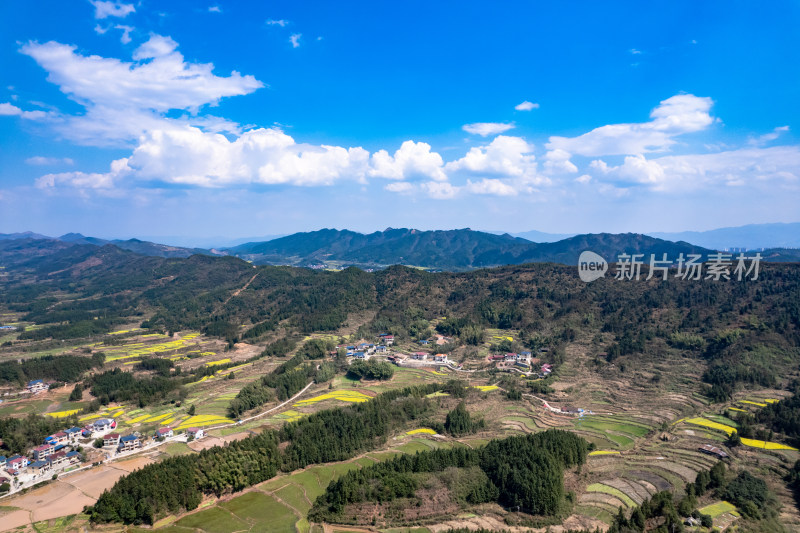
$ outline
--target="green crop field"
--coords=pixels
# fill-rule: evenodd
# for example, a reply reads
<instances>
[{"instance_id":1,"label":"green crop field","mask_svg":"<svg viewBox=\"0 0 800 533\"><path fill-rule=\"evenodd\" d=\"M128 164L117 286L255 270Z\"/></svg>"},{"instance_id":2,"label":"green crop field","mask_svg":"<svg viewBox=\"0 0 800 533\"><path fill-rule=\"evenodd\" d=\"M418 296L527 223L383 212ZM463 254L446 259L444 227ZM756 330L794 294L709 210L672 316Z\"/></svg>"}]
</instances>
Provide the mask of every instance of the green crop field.
<instances>
[{"instance_id":1,"label":"green crop field","mask_svg":"<svg viewBox=\"0 0 800 533\"><path fill-rule=\"evenodd\" d=\"M217 506L186 516L175 523L176 526L194 529L198 529L209 532L218 533L232 533L235 531L248 530L250 526L226 510Z\"/></svg>"},{"instance_id":2,"label":"green crop field","mask_svg":"<svg viewBox=\"0 0 800 533\"><path fill-rule=\"evenodd\" d=\"M258 491L253 491L219 505L238 517L253 523L252 532L293 531L297 516L287 507L268 495Z\"/></svg>"}]
</instances>

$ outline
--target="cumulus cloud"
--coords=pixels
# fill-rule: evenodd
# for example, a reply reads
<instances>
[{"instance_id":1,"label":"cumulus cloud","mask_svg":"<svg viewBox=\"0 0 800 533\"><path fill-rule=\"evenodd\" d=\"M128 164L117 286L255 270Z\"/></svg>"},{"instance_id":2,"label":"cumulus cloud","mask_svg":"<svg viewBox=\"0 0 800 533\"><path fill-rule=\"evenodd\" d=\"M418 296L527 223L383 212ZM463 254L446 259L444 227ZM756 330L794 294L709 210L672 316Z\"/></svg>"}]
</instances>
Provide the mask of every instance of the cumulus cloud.
<instances>
[{"instance_id":1,"label":"cumulus cloud","mask_svg":"<svg viewBox=\"0 0 800 533\"><path fill-rule=\"evenodd\" d=\"M447 171L460 172L466 172L474 174L491 174L516 177L535 174L536 170L535 154L533 155L533 146L520 137L506 136L501 135L492 140L488 145L471 148L465 156L446 165Z\"/></svg>"},{"instance_id":2,"label":"cumulus cloud","mask_svg":"<svg viewBox=\"0 0 800 533\"><path fill-rule=\"evenodd\" d=\"M91 3L95 8L95 19L104 19L110 17L123 18L130 14L135 12L135 8L133 4L128 4L120 2L96 0L92 0Z\"/></svg>"},{"instance_id":3,"label":"cumulus cloud","mask_svg":"<svg viewBox=\"0 0 800 533\"><path fill-rule=\"evenodd\" d=\"M269 19L265 21L266 25L277 25L281 27L284 27L289 24L288 20L281 19L277 20Z\"/></svg>"},{"instance_id":4,"label":"cumulus cloud","mask_svg":"<svg viewBox=\"0 0 800 533\"><path fill-rule=\"evenodd\" d=\"M87 173L78 171L74 172L56 173L45 175L36 180L36 186L41 189L52 189L59 186L67 186L78 189L113 189L116 179L128 173L130 169L127 166L127 158L112 161L109 173Z\"/></svg>"},{"instance_id":5,"label":"cumulus cloud","mask_svg":"<svg viewBox=\"0 0 800 533\"><path fill-rule=\"evenodd\" d=\"M468 180L465 186L465 190L474 194L504 196L513 196L518 194L517 190L511 185L499 179L493 178L485 178L476 183Z\"/></svg>"},{"instance_id":6,"label":"cumulus cloud","mask_svg":"<svg viewBox=\"0 0 800 533\"><path fill-rule=\"evenodd\" d=\"M561 149L549 150L545 155L544 171L551 174L570 173L577 173L578 169L570 160L571 158L571 154Z\"/></svg>"},{"instance_id":7,"label":"cumulus cloud","mask_svg":"<svg viewBox=\"0 0 800 533\"><path fill-rule=\"evenodd\" d=\"M414 185L410 183L406 182L394 182L386 185L384 189L388 191L393 192L400 194L408 194L412 193L415 189Z\"/></svg>"},{"instance_id":8,"label":"cumulus cloud","mask_svg":"<svg viewBox=\"0 0 800 533\"><path fill-rule=\"evenodd\" d=\"M650 113L651 121L644 123L616 124L601 126L577 137L567 137L551 136L546 146L550 150L560 149L570 153L593 157L605 155L627 155L666 151L676 142L674 137L684 134L703 130L714 122L709 112L713 103L711 99L706 97L699 97L689 94L680 94L664 100Z\"/></svg>"},{"instance_id":9,"label":"cumulus cloud","mask_svg":"<svg viewBox=\"0 0 800 533\"><path fill-rule=\"evenodd\" d=\"M401 147L392 156L385 150L380 150L374 153L371 158L371 168L369 172L369 176L398 180L404 180L416 178L427 178L436 181L443 181L448 179L443 170L443 160L439 154L431 151L431 146L423 142L415 142L410 140L402 143Z\"/></svg>"},{"instance_id":10,"label":"cumulus cloud","mask_svg":"<svg viewBox=\"0 0 800 533\"><path fill-rule=\"evenodd\" d=\"M210 6L208 9L209 12L214 13L221 13L222 11L220 7L221 6L215 5L214 6Z\"/></svg>"},{"instance_id":11,"label":"cumulus cloud","mask_svg":"<svg viewBox=\"0 0 800 533\"><path fill-rule=\"evenodd\" d=\"M518 111L530 111L534 109L537 109L541 106L537 103L534 103L526 100L519 104L514 107Z\"/></svg>"},{"instance_id":12,"label":"cumulus cloud","mask_svg":"<svg viewBox=\"0 0 800 533\"><path fill-rule=\"evenodd\" d=\"M135 28L130 26L122 25L114 25L115 29L118 29L122 31L122 35L120 36L120 40L123 44L127 44L131 42L130 34Z\"/></svg>"},{"instance_id":13,"label":"cumulus cloud","mask_svg":"<svg viewBox=\"0 0 800 533\"><path fill-rule=\"evenodd\" d=\"M10 103L0 103L0 116L18 116L25 119L36 120L44 119L49 117L49 113L40 110L26 111Z\"/></svg>"},{"instance_id":14,"label":"cumulus cloud","mask_svg":"<svg viewBox=\"0 0 800 533\"><path fill-rule=\"evenodd\" d=\"M300 45L300 39L302 36L302 34L298 33L291 35L289 40L292 45L293 48L298 48Z\"/></svg>"},{"instance_id":15,"label":"cumulus cloud","mask_svg":"<svg viewBox=\"0 0 800 533\"><path fill-rule=\"evenodd\" d=\"M478 135L485 137L490 136L497 135L514 128L516 126L512 123L474 123L470 124L462 125L462 130L468 133Z\"/></svg>"},{"instance_id":16,"label":"cumulus cloud","mask_svg":"<svg viewBox=\"0 0 800 533\"><path fill-rule=\"evenodd\" d=\"M428 182L421 184L421 188L427 193L429 197L436 199L450 199L456 196L458 189L448 182Z\"/></svg>"},{"instance_id":17,"label":"cumulus cloud","mask_svg":"<svg viewBox=\"0 0 800 533\"><path fill-rule=\"evenodd\" d=\"M61 164L72 165L75 163L71 158L61 158L38 156L34 156L26 159L25 162L30 165L40 166L57 165Z\"/></svg>"},{"instance_id":18,"label":"cumulus cloud","mask_svg":"<svg viewBox=\"0 0 800 533\"><path fill-rule=\"evenodd\" d=\"M30 42L22 46L21 52L31 57L48 72L48 81L58 85L63 93L86 108L85 114L64 117L58 129L64 136L85 144L99 145L118 144L135 140L147 130L165 127L163 123L169 121L164 116L169 110L183 110L194 114L204 105L214 106L224 97L248 94L264 85L250 75L242 75L235 71L228 77L214 75L212 64L187 63L177 49L177 43L168 37L152 34L148 41L139 46L133 53L134 63L94 55L86 56L76 53L76 47L55 42L40 43Z\"/></svg>"},{"instance_id":19,"label":"cumulus cloud","mask_svg":"<svg viewBox=\"0 0 800 533\"><path fill-rule=\"evenodd\" d=\"M657 191L679 192L722 185L755 185L763 183L783 184L796 187L800 178L800 146L778 146L767 148L755 148L751 147L715 153L666 156L650 159L640 155L626 157L621 165L607 169L609 176L628 182L645 185Z\"/></svg>"}]
</instances>

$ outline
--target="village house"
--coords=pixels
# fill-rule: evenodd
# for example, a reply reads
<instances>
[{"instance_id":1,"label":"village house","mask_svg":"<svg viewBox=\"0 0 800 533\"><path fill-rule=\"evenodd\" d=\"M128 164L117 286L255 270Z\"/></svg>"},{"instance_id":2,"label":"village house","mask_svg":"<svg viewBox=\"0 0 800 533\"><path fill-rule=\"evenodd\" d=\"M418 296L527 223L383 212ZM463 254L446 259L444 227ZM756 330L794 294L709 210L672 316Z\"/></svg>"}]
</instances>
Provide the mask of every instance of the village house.
<instances>
[{"instance_id":1,"label":"village house","mask_svg":"<svg viewBox=\"0 0 800 533\"><path fill-rule=\"evenodd\" d=\"M421 345L429 345L430 343L430 341L426 339L421 339L417 342Z\"/></svg>"},{"instance_id":2,"label":"village house","mask_svg":"<svg viewBox=\"0 0 800 533\"><path fill-rule=\"evenodd\" d=\"M55 446L67 444L69 443L69 435L64 431L60 431L46 438L44 442L52 444Z\"/></svg>"},{"instance_id":3,"label":"village house","mask_svg":"<svg viewBox=\"0 0 800 533\"><path fill-rule=\"evenodd\" d=\"M11 469L16 470L20 470L28 466L29 461L27 457L23 456L16 455L9 458L7 462L7 470L11 471Z\"/></svg>"},{"instance_id":4,"label":"village house","mask_svg":"<svg viewBox=\"0 0 800 533\"><path fill-rule=\"evenodd\" d=\"M0 467L4 467L5 466L7 461L7 457L5 456L0 455Z\"/></svg>"},{"instance_id":5,"label":"village house","mask_svg":"<svg viewBox=\"0 0 800 533\"><path fill-rule=\"evenodd\" d=\"M196 439L200 439L204 437L205 433L203 429L201 428L192 427L187 429L187 433L190 438Z\"/></svg>"},{"instance_id":6,"label":"village house","mask_svg":"<svg viewBox=\"0 0 800 533\"><path fill-rule=\"evenodd\" d=\"M63 467L68 463L67 452L63 451L53 453L48 459L54 469Z\"/></svg>"},{"instance_id":7,"label":"village house","mask_svg":"<svg viewBox=\"0 0 800 533\"><path fill-rule=\"evenodd\" d=\"M446 354L435 354L434 357L434 362L446 363L448 362L448 358Z\"/></svg>"},{"instance_id":8,"label":"village house","mask_svg":"<svg viewBox=\"0 0 800 533\"><path fill-rule=\"evenodd\" d=\"M428 353L424 352L414 352L411 357L415 360L419 360L423 361L427 359Z\"/></svg>"},{"instance_id":9,"label":"village house","mask_svg":"<svg viewBox=\"0 0 800 533\"><path fill-rule=\"evenodd\" d=\"M171 437L175 434L172 428L168 427L163 427L156 430L156 437L166 438Z\"/></svg>"},{"instance_id":10,"label":"village house","mask_svg":"<svg viewBox=\"0 0 800 533\"><path fill-rule=\"evenodd\" d=\"M71 452L67 452L66 456L67 458L68 464L76 464L80 463L81 459L81 455L79 452L75 451L69 451Z\"/></svg>"},{"instance_id":11,"label":"village house","mask_svg":"<svg viewBox=\"0 0 800 533\"><path fill-rule=\"evenodd\" d=\"M40 461L45 459L49 456L54 453L56 447L52 444L44 444L34 448L33 451L33 457L35 461Z\"/></svg>"},{"instance_id":12,"label":"village house","mask_svg":"<svg viewBox=\"0 0 800 533\"><path fill-rule=\"evenodd\" d=\"M116 428L116 421L113 419L99 419L92 424L92 428L94 432L103 432L111 430Z\"/></svg>"},{"instance_id":13,"label":"village house","mask_svg":"<svg viewBox=\"0 0 800 533\"><path fill-rule=\"evenodd\" d=\"M377 353L382 354L383 354L387 353L388 349L385 345L377 345L375 349Z\"/></svg>"},{"instance_id":14,"label":"village house","mask_svg":"<svg viewBox=\"0 0 800 533\"><path fill-rule=\"evenodd\" d=\"M515 363L517 360L517 354L515 353L506 353L504 357L504 361L508 363Z\"/></svg>"},{"instance_id":15,"label":"village house","mask_svg":"<svg viewBox=\"0 0 800 533\"><path fill-rule=\"evenodd\" d=\"M357 359L366 359L366 355L365 353L361 351L358 351L353 354L353 356Z\"/></svg>"},{"instance_id":16,"label":"village house","mask_svg":"<svg viewBox=\"0 0 800 533\"><path fill-rule=\"evenodd\" d=\"M119 442L118 451L123 452L131 451L138 448L142 447L141 440L137 436L133 435L127 435L120 438Z\"/></svg>"},{"instance_id":17,"label":"village house","mask_svg":"<svg viewBox=\"0 0 800 533\"><path fill-rule=\"evenodd\" d=\"M703 453L714 456L720 459L727 459L728 455L725 451L715 446L708 444L698 447L698 450Z\"/></svg>"},{"instance_id":18,"label":"village house","mask_svg":"<svg viewBox=\"0 0 800 533\"><path fill-rule=\"evenodd\" d=\"M72 427L63 431L68 435L68 442L71 444L75 444L81 436L81 432L82 432L81 428L76 427Z\"/></svg>"},{"instance_id":19,"label":"village house","mask_svg":"<svg viewBox=\"0 0 800 533\"><path fill-rule=\"evenodd\" d=\"M118 444L121 436L117 433L109 433L103 437L103 446L114 446Z\"/></svg>"},{"instance_id":20,"label":"village house","mask_svg":"<svg viewBox=\"0 0 800 533\"><path fill-rule=\"evenodd\" d=\"M47 473L52 470L52 466L50 462L43 460L39 460L32 463L28 466L28 472L34 475L42 475Z\"/></svg>"},{"instance_id":21,"label":"village house","mask_svg":"<svg viewBox=\"0 0 800 533\"><path fill-rule=\"evenodd\" d=\"M394 344L395 338L391 335L387 335L383 337L383 340L386 346L390 346Z\"/></svg>"},{"instance_id":22,"label":"village house","mask_svg":"<svg viewBox=\"0 0 800 533\"><path fill-rule=\"evenodd\" d=\"M49 389L49 385L39 378L38 380L33 380L28 382L26 389L29 393L36 394L45 391Z\"/></svg>"},{"instance_id":23,"label":"village house","mask_svg":"<svg viewBox=\"0 0 800 533\"><path fill-rule=\"evenodd\" d=\"M451 342L451 338L441 335L437 334L436 336L435 334L435 343L440 346L448 343Z\"/></svg>"}]
</instances>

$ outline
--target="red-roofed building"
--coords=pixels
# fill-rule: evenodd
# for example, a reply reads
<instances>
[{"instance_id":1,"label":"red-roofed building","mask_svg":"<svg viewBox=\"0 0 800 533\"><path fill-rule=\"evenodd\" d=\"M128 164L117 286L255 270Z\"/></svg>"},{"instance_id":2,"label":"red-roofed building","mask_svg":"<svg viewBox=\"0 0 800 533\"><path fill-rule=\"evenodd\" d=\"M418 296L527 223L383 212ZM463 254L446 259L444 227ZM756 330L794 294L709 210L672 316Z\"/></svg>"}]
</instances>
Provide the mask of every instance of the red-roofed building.
<instances>
[{"instance_id":1,"label":"red-roofed building","mask_svg":"<svg viewBox=\"0 0 800 533\"><path fill-rule=\"evenodd\" d=\"M157 429L156 434L157 437L168 438L166 437L171 437L175 434L174 433L173 429L168 427L164 427Z\"/></svg>"},{"instance_id":2,"label":"red-roofed building","mask_svg":"<svg viewBox=\"0 0 800 533\"><path fill-rule=\"evenodd\" d=\"M103 436L103 442L104 446L113 446L118 444L120 437L119 433L111 433Z\"/></svg>"},{"instance_id":3,"label":"red-roofed building","mask_svg":"<svg viewBox=\"0 0 800 533\"><path fill-rule=\"evenodd\" d=\"M33 449L33 456L35 461L40 461L45 459L49 456L54 453L56 447L52 444L44 444Z\"/></svg>"},{"instance_id":4,"label":"red-roofed building","mask_svg":"<svg viewBox=\"0 0 800 533\"><path fill-rule=\"evenodd\" d=\"M192 427L187 429L187 433L191 438L198 439L202 438L206 435L205 434L204 430L201 428Z\"/></svg>"}]
</instances>

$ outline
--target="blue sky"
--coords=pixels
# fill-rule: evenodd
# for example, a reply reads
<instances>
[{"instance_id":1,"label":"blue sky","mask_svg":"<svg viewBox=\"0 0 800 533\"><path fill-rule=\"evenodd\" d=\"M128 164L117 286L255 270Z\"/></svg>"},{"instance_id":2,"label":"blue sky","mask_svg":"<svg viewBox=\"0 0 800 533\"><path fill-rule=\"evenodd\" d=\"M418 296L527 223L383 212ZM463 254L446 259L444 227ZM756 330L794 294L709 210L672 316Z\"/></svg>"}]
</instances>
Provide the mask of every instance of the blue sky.
<instances>
[{"instance_id":1,"label":"blue sky","mask_svg":"<svg viewBox=\"0 0 800 533\"><path fill-rule=\"evenodd\" d=\"M32 230L52 235L75 231L102 237L233 237L281 234L332 226L370 232L390 226L435 229L469 227L483 230L567 232L700 230L751 223L800 221L800 123L800 4L794 1L754 2L346 2L115 2L77 1L4 2L0 10L0 232Z\"/></svg>"}]
</instances>

